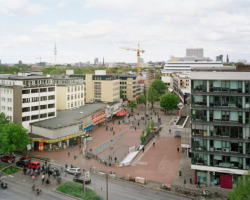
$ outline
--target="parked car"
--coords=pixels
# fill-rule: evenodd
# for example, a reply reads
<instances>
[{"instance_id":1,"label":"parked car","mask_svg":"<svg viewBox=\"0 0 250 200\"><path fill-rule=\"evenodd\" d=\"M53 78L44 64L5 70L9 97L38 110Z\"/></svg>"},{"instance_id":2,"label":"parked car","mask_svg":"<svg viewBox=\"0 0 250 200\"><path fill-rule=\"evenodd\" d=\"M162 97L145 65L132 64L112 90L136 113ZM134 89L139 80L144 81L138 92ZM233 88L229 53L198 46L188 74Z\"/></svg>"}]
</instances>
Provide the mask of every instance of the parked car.
<instances>
[{"instance_id":1,"label":"parked car","mask_svg":"<svg viewBox=\"0 0 250 200\"><path fill-rule=\"evenodd\" d=\"M30 161L26 160L20 160L16 162L16 166L22 167L23 169L24 166L28 167L30 163Z\"/></svg>"},{"instance_id":2,"label":"parked car","mask_svg":"<svg viewBox=\"0 0 250 200\"><path fill-rule=\"evenodd\" d=\"M80 174L81 173L81 169L79 168L68 168L66 171L67 173L72 174Z\"/></svg>"},{"instance_id":3,"label":"parked car","mask_svg":"<svg viewBox=\"0 0 250 200\"><path fill-rule=\"evenodd\" d=\"M33 169L35 167L36 170L39 165L40 167L40 162L30 162L28 168Z\"/></svg>"},{"instance_id":4,"label":"parked car","mask_svg":"<svg viewBox=\"0 0 250 200\"><path fill-rule=\"evenodd\" d=\"M73 178L73 181L76 182L83 183L84 177L82 176L78 177ZM88 184L92 181L91 180L88 176L88 178L85 178L85 183Z\"/></svg>"},{"instance_id":5,"label":"parked car","mask_svg":"<svg viewBox=\"0 0 250 200\"><path fill-rule=\"evenodd\" d=\"M9 162L10 156L9 154L2 156L1 159L2 162ZM14 163L15 161L15 157L13 154L12 157L11 162Z\"/></svg>"},{"instance_id":6,"label":"parked car","mask_svg":"<svg viewBox=\"0 0 250 200\"><path fill-rule=\"evenodd\" d=\"M31 157L29 156L22 156L24 157L20 157L19 160L24 160L31 161Z\"/></svg>"}]
</instances>

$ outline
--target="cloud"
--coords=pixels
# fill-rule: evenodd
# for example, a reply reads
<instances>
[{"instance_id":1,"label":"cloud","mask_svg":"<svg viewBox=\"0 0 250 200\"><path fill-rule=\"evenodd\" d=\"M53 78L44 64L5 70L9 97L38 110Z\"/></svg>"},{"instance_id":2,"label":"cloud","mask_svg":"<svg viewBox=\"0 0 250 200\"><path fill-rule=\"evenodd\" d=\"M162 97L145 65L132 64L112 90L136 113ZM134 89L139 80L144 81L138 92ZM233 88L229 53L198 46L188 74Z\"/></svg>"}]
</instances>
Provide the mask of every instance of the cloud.
<instances>
[{"instance_id":1,"label":"cloud","mask_svg":"<svg viewBox=\"0 0 250 200\"><path fill-rule=\"evenodd\" d=\"M8 1L4 0L0 0L0 13L10 16L30 16L37 15L41 14L48 9L44 6L37 4L31 3L31 1L27 0L10 0Z\"/></svg>"}]
</instances>

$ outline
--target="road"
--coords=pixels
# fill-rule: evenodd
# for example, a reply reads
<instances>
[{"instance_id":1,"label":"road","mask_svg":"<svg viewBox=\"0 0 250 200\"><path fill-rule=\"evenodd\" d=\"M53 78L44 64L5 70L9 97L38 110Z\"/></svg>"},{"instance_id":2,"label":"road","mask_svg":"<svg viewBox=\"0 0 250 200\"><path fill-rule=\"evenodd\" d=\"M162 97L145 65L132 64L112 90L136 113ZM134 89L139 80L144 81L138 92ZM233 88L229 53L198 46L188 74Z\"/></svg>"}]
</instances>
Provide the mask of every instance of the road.
<instances>
[{"instance_id":1,"label":"road","mask_svg":"<svg viewBox=\"0 0 250 200\"><path fill-rule=\"evenodd\" d=\"M111 200L173 200L188 200L189 198L182 197L165 191L157 190L145 187L142 185L114 179L109 177L108 182L108 199ZM62 195L50 190L49 186L46 188L42 187L42 192L38 197L31 189L32 184L24 175L14 175L12 176L7 176L3 179L9 184L9 188L5 190L0 190L0 199L9 200L14 200L18 199L20 200L41 199L51 200L50 199L56 200L73 199ZM87 187L90 188L103 197L103 199L106 199L106 178L100 175L90 174L91 182ZM73 179L73 175L63 173L61 178L71 182ZM51 163L52 167L60 168L56 164ZM26 179L24 181L24 176Z\"/></svg>"}]
</instances>

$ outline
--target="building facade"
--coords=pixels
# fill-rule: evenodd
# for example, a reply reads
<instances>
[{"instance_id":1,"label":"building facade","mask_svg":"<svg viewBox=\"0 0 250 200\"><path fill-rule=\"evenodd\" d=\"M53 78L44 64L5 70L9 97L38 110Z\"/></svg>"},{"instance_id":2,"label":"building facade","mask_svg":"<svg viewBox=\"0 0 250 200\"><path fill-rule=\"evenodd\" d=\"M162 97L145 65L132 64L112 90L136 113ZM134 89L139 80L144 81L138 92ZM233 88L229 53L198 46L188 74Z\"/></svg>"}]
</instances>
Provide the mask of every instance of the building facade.
<instances>
[{"instance_id":1,"label":"building facade","mask_svg":"<svg viewBox=\"0 0 250 200\"><path fill-rule=\"evenodd\" d=\"M77 80L76 78L60 77L62 78L56 77L53 78L55 84L56 84L57 105L57 109L60 110L76 108L84 105L84 87L83 80L78 78Z\"/></svg>"},{"instance_id":2,"label":"building facade","mask_svg":"<svg viewBox=\"0 0 250 200\"><path fill-rule=\"evenodd\" d=\"M139 84L138 84L136 79L137 77L138 76L128 75L121 75L119 76L120 80L120 87L122 91L122 98L125 102L126 101L136 100L139 96L141 92L141 88Z\"/></svg>"},{"instance_id":3,"label":"building facade","mask_svg":"<svg viewBox=\"0 0 250 200\"><path fill-rule=\"evenodd\" d=\"M29 130L29 125L30 123L55 117L56 115L56 89L54 84L52 78L41 76L26 76L6 75L1 75L0 80L0 112L4 112L9 120L14 123L18 123L25 128Z\"/></svg>"},{"instance_id":4,"label":"building facade","mask_svg":"<svg viewBox=\"0 0 250 200\"><path fill-rule=\"evenodd\" d=\"M240 71L233 67L222 67L224 68L200 69L193 69L191 72L191 99L192 141L192 159L191 168L195 170L195 182L199 181L204 184L211 185L216 185L221 187L230 189L234 186L241 175L249 170L250 166L250 71Z\"/></svg>"}]
</instances>

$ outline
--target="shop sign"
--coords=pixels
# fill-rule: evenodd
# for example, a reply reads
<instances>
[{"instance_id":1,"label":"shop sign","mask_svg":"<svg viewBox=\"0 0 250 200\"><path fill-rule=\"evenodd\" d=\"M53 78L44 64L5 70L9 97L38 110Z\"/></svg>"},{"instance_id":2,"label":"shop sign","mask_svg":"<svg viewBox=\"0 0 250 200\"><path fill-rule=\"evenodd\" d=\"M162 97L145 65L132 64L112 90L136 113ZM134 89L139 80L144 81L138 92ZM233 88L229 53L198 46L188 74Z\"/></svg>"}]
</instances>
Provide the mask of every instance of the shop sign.
<instances>
[{"instance_id":1,"label":"shop sign","mask_svg":"<svg viewBox=\"0 0 250 200\"><path fill-rule=\"evenodd\" d=\"M97 113L92 115L92 120L94 125L99 124L97 123L101 122L105 120L105 110L104 110L102 111L101 111Z\"/></svg>"}]
</instances>

